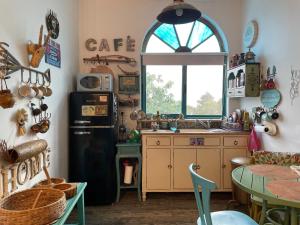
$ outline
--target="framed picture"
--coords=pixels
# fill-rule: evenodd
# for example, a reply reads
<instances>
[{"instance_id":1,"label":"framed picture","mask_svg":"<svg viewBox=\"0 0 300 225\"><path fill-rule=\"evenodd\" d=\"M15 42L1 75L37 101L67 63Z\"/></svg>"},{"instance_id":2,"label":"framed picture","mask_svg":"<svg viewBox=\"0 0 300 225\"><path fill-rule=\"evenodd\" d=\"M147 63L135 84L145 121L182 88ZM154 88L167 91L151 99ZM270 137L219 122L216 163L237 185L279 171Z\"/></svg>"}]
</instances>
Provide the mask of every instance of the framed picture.
<instances>
[{"instance_id":1,"label":"framed picture","mask_svg":"<svg viewBox=\"0 0 300 225\"><path fill-rule=\"evenodd\" d=\"M132 94L139 93L139 76L135 75L120 75L118 76L119 82L119 93L122 94Z\"/></svg>"}]
</instances>

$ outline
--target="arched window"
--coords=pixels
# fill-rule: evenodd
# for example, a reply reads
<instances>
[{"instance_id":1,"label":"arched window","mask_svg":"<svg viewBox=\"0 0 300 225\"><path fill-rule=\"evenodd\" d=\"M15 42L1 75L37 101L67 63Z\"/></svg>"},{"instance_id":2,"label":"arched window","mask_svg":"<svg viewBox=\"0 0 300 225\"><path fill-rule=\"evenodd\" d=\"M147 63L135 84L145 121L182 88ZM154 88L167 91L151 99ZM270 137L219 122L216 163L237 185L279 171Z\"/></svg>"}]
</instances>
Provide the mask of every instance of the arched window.
<instances>
[{"instance_id":1,"label":"arched window","mask_svg":"<svg viewBox=\"0 0 300 225\"><path fill-rule=\"evenodd\" d=\"M144 41L142 52L142 108L147 113L155 113L158 111L162 114L170 114L172 115L182 113L185 117L190 118L194 117L213 118L218 118L223 115L225 106L224 95L224 79L226 56L223 40L215 27L207 20L202 18L194 22L185 24L175 25L156 23L147 34Z\"/></svg>"}]
</instances>

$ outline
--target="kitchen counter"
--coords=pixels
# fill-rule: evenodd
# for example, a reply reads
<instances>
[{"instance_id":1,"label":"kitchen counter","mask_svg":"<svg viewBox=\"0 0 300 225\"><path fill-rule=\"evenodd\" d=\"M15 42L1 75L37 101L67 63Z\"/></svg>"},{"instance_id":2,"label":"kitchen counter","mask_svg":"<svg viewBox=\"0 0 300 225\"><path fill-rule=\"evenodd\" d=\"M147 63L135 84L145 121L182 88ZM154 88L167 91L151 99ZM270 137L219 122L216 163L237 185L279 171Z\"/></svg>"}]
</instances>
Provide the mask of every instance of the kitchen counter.
<instances>
[{"instance_id":1,"label":"kitchen counter","mask_svg":"<svg viewBox=\"0 0 300 225\"><path fill-rule=\"evenodd\" d=\"M151 130L147 129L149 130L141 130L141 135L176 135L201 134L209 135L213 134L230 135L246 135L251 133L248 131L236 131L220 129L180 129L180 131L179 133L171 131L172 130L166 130L160 129L156 131Z\"/></svg>"}]
</instances>

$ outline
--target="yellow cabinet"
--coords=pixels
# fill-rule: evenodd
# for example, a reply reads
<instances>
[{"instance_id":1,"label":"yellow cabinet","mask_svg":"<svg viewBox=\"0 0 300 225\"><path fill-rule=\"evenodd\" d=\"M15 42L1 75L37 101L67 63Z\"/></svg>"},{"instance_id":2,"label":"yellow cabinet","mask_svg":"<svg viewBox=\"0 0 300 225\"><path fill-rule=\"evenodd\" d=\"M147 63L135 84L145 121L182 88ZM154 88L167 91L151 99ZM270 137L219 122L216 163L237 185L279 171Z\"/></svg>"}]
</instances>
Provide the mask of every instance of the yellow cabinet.
<instances>
[{"instance_id":1,"label":"yellow cabinet","mask_svg":"<svg viewBox=\"0 0 300 225\"><path fill-rule=\"evenodd\" d=\"M231 159L232 159L236 157L246 157L247 155L247 149L243 148L224 148L223 151L223 188L226 189L231 189L232 187L231 170L232 172Z\"/></svg>"},{"instance_id":2,"label":"yellow cabinet","mask_svg":"<svg viewBox=\"0 0 300 225\"><path fill-rule=\"evenodd\" d=\"M177 149L177 148L173 150L173 187L176 189L192 189L193 187L191 177L188 170L188 166L192 163L198 164L197 163L197 150L195 149Z\"/></svg>"},{"instance_id":3,"label":"yellow cabinet","mask_svg":"<svg viewBox=\"0 0 300 225\"><path fill-rule=\"evenodd\" d=\"M215 182L218 188L214 191L231 191L231 159L237 157L242 157L247 155L247 134L242 135L224 134L185 134L173 134L166 135L155 133L148 134L142 134L142 142L143 150L142 155L143 159L142 166L142 187L143 201L145 201L147 192L188 192L193 191L192 183L188 168L191 163L195 163L195 169L199 175Z\"/></svg>"},{"instance_id":4,"label":"yellow cabinet","mask_svg":"<svg viewBox=\"0 0 300 225\"><path fill-rule=\"evenodd\" d=\"M197 149L197 173L202 176L208 179L213 181L217 184L217 188L220 189L222 188L221 183L221 150L217 148L212 148L214 149Z\"/></svg>"},{"instance_id":5,"label":"yellow cabinet","mask_svg":"<svg viewBox=\"0 0 300 225\"><path fill-rule=\"evenodd\" d=\"M177 149L177 148L173 150L173 189L188 189L192 190L193 187L190 174L189 175L188 167L191 163L195 163L195 169L199 175L200 175L217 183L218 188L221 188L221 178L220 174L221 170L221 149Z\"/></svg>"},{"instance_id":6,"label":"yellow cabinet","mask_svg":"<svg viewBox=\"0 0 300 225\"><path fill-rule=\"evenodd\" d=\"M162 149L154 148L150 148L152 149L147 149L146 154L146 165L147 163L146 174L147 179L146 183L147 189L164 190L169 190L171 186L171 171L172 167L171 162L171 151L170 149L160 148Z\"/></svg>"}]
</instances>

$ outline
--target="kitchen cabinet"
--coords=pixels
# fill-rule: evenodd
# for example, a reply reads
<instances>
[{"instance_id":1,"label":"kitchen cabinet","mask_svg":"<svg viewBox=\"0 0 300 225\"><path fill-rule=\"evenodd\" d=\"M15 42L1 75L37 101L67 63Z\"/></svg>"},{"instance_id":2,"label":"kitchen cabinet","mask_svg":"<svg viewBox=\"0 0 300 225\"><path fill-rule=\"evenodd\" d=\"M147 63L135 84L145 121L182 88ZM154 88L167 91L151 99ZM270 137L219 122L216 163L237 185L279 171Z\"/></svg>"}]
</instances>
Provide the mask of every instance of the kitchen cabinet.
<instances>
[{"instance_id":1,"label":"kitchen cabinet","mask_svg":"<svg viewBox=\"0 0 300 225\"><path fill-rule=\"evenodd\" d=\"M223 188L226 189L230 189L232 188L231 175L232 168L230 160L237 157L246 157L247 155L247 138L239 136L228 136L224 138L223 161Z\"/></svg>"},{"instance_id":2,"label":"kitchen cabinet","mask_svg":"<svg viewBox=\"0 0 300 225\"><path fill-rule=\"evenodd\" d=\"M206 178L215 182L217 186L217 189L222 189L221 182L221 150L218 148L214 149L198 149L197 152L197 173L202 176Z\"/></svg>"},{"instance_id":3,"label":"kitchen cabinet","mask_svg":"<svg viewBox=\"0 0 300 225\"><path fill-rule=\"evenodd\" d=\"M170 177L171 179L171 151L172 150L163 148L161 149L153 148L149 148L146 153L147 169L146 168L147 184L146 182L147 189L152 190L169 190L170 188L171 183Z\"/></svg>"},{"instance_id":4,"label":"kitchen cabinet","mask_svg":"<svg viewBox=\"0 0 300 225\"><path fill-rule=\"evenodd\" d=\"M219 188L220 187L221 181L220 173L221 165L220 161L221 157L221 153L220 149L177 149L177 148L173 150L174 157L173 164L173 189L192 189L193 187L190 175L187 169L190 164L194 162L196 172L200 175L215 182Z\"/></svg>"},{"instance_id":5,"label":"kitchen cabinet","mask_svg":"<svg viewBox=\"0 0 300 225\"><path fill-rule=\"evenodd\" d=\"M230 69L227 72L227 97L256 97L260 96L260 63L246 63Z\"/></svg>"},{"instance_id":6,"label":"kitchen cabinet","mask_svg":"<svg viewBox=\"0 0 300 225\"><path fill-rule=\"evenodd\" d=\"M247 147L248 133L244 132L237 132L237 135L228 135L228 133L220 134L204 133L194 134L174 134L174 131L167 134L165 132L159 133L159 131L155 133L142 133L143 158L142 185L143 201L146 201L146 192L193 192L193 187L191 177L188 170L188 166L194 162L196 172L200 175L215 182L218 185L216 191L231 191L231 167L230 160L235 157L247 156Z\"/></svg>"},{"instance_id":7,"label":"kitchen cabinet","mask_svg":"<svg viewBox=\"0 0 300 225\"><path fill-rule=\"evenodd\" d=\"M190 164L193 163L197 164L197 150L195 149L177 149L177 148L173 150L173 187L176 189L192 189L193 187L191 177L188 170L187 169Z\"/></svg>"}]
</instances>

